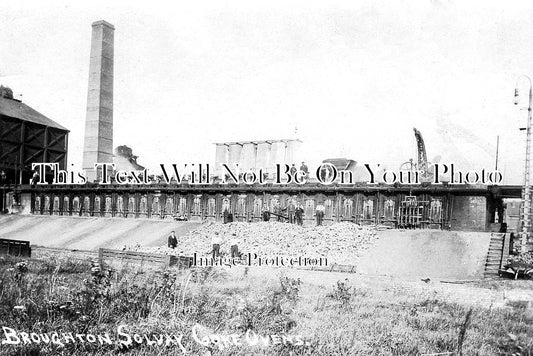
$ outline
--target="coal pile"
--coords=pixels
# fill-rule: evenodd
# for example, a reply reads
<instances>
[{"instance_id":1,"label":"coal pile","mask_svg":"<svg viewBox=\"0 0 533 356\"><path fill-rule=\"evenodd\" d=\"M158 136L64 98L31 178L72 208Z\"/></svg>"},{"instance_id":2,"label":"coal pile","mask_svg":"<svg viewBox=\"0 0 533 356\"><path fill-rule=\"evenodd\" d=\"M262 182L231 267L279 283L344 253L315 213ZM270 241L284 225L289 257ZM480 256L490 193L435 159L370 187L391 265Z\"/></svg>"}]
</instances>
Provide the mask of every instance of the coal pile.
<instances>
[{"instance_id":1,"label":"coal pile","mask_svg":"<svg viewBox=\"0 0 533 356\"><path fill-rule=\"evenodd\" d=\"M220 250L224 253L230 253L230 239L237 237L239 250L244 253L254 253L261 256L314 257L327 257L329 264L355 264L361 253L369 247L374 240L376 235L375 228L368 226L362 226L352 223L337 223L326 226L303 227L291 224L279 222L257 222L253 223L237 222L226 224L212 222L206 223L184 235L178 237L178 245L176 249L171 249L166 246L156 247L134 247L130 249L146 252L192 256L195 252L199 256L209 256L212 250L212 239L216 232L221 239Z\"/></svg>"}]
</instances>

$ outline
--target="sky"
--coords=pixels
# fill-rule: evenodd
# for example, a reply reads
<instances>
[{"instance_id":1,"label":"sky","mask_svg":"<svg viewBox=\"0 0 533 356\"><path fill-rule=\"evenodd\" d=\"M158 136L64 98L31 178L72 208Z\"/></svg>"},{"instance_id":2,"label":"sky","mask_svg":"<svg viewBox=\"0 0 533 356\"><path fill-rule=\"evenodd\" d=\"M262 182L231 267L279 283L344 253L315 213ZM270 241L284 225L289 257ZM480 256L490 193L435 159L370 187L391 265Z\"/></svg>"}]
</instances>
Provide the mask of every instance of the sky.
<instances>
[{"instance_id":1,"label":"sky","mask_svg":"<svg viewBox=\"0 0 533 356\"><path fill-rule=\"evenodd\" d=\"M497 135L500 139L498 166L508 184L522 182L525 151L525 132L518 129L526 126L528 83L524 77L517 82L522 103L513 106L513 94L519 75L533 75L533 5L527 2L418 0L412 1L152 1L53 1L23 1L3 3L0 18L2 33L0 41L0 84L11 87L17 98L69 129L69 163L81 166L88 79L91 22L105 20L115 25L114 145L129 145L141 164L155 169L160 163L214 162L215 142L293 138L303 140L302 157L312 165L328 158L346 157L361 163L381 164L390 169L398 169L402 163L416 157L415 127L422 132L429 160L452 163L464 170L495 169Z\"/></svg>"}]
</instances>

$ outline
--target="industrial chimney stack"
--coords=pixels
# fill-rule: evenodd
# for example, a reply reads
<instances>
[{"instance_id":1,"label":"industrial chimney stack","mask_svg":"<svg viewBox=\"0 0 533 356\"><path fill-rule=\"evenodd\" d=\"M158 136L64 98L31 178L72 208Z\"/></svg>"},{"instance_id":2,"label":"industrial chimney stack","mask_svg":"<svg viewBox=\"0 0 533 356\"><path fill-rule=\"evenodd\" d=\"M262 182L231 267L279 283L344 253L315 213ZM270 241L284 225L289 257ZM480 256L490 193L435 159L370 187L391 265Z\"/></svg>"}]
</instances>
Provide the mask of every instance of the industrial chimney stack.
<instances>
[{"instance_id":1,"label":"industrial chimney stack","mask_svg":"<svg viewBox=\"0 0 533 356\"><path fill-rule=\"evenodd\" d=\"M113 163L113 82L114 48L114 26L106 21L97 21L92 24L92 33L90 59L89 78L83 158L83 168L86 172L89 183L100 178L94 168L94 163Z\"/></svg>"}]
</instances>

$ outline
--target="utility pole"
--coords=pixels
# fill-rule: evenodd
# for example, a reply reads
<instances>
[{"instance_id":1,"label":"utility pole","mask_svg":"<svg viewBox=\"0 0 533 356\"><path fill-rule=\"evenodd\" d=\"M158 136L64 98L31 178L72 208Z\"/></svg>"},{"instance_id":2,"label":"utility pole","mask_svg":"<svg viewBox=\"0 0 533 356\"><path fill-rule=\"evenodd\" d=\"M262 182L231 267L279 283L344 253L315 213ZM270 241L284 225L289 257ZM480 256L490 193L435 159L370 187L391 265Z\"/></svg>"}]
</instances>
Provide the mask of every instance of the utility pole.
<instances>
[{"instance_id":1,"label":"utility pole","mask_svg":"<svg viewBox=\"0 0 533 356\"><path fill-rule=\"evenodd\" d=\"M0 178L2 185L2 202L1 209L0 213L2 214L4 213L6 204L5 203L6 196L5 191L5 186L6 174L3 170L1 171L0 172Z\"/></svg>"},{"instance_id":2,"label":"utility pole","mask_svg":"<svg viewBox=\"0 0 533 356\"><path fill-rule=\"evenodd\" d=\"M529 238L531 223L530 219L531 211L531 198L530 175L530 159L531 137L532 112L533 100L533 86L531 80L528 76L523 75L517 79L517 85L515 89L515 95L514 104L517 105L519 101L518 88L518 80L522 77L527 78L529 85L529 94L528 115L526 131L526 155L525 160L524 183L522 198L522 209L521 224L522 228L521 237L521 253L527 252L527 245Z\"/></svg>"},{"instance_id":3,"label":"utility pole","mask_svg":"<svg viewBox=\"0 0 533 356\"><path fill-rule=\"evenodd\" d=\"M497 172L498 168L498 163L499 147L499 134L497 137L496 151L495 164L495 169Z\"/></svg>"}]
</instances>

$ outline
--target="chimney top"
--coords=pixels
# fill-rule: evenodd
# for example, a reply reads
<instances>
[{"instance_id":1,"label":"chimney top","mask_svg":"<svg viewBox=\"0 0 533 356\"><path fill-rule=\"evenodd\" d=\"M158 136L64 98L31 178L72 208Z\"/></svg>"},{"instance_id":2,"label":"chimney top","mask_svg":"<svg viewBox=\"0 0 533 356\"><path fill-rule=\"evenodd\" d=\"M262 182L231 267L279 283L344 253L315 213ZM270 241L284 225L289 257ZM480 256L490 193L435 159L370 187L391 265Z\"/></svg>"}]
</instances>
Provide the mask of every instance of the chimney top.
<instances>
[{"instance_id":1,"label":"chimney top","mask_svg":"<svg viewBox=\"0 0 533 356\"><path fill-rule=\"evenodd\" d=\"M111 24L105 21L106 20L101 20L99 21L95 21L97 22L92 23L92 27L101 26L106 26L113 30L115 30L115 27Z\"/></svg>"}]
</instances>

